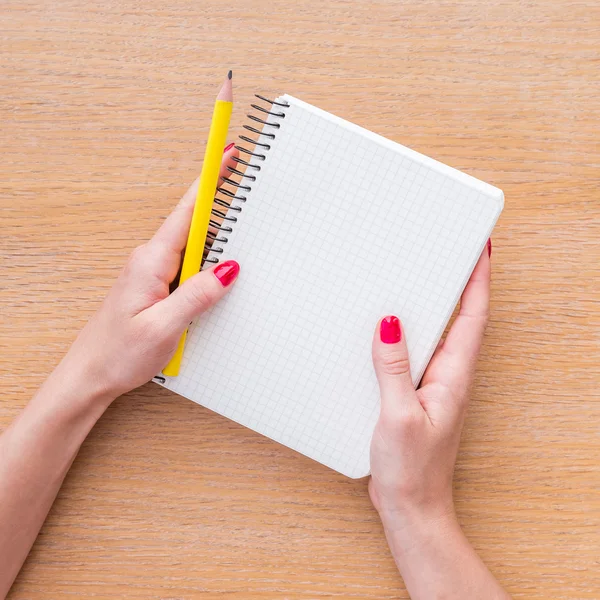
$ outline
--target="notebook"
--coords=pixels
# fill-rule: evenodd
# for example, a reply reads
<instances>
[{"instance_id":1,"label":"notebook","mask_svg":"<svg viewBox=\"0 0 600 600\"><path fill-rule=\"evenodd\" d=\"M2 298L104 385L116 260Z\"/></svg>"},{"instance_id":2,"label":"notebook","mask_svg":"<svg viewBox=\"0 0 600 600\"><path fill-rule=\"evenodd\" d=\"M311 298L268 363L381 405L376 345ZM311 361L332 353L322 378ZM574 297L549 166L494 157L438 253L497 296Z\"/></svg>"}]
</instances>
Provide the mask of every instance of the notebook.
<instances>
[{"instance_id":1,"label":"notebook","mask_svg":"<svg viewBox=\"0 0 600 600\"><path fill-rule=\"evenodd\" d=\"M211 236L213 243L203 268L233 258L241 264L240 276L227 297L191 325L179 376L160 378L163 386L353 479L369 475L369 444L379 413L379 391L371 360L372 337L378 318L395 313L402 321L408 345L413 381L417 385L503 208L503 191L291 96L285 94L272 102L259 96L239 144L240 157L230 179L218 190Z\"/></svg>"}]
</instances>

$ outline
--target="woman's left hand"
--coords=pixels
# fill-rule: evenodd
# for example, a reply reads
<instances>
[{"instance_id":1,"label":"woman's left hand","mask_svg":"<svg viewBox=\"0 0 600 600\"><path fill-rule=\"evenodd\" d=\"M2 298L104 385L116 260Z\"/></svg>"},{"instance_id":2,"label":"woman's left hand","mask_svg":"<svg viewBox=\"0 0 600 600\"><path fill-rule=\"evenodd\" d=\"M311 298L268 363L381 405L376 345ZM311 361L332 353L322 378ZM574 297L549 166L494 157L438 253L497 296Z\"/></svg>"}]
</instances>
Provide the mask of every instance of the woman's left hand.
<instances>
[{"instance_id":1,"label":"woman's left hand","mask_svg":"<svg viewBox=\"0 0 600 600\"><path fill-rule=\"evenodd\" d=\"M193 319L213 305L226 294L237 275L240 266L233 260L194 275L170 295L169 286L177 275L186 243L194 206L198 183L197 179L150 241L134 249L120 275L100 308L80 333L59 368L66 374L76 374L104 398L112 399L147 382L164 368L174 353L181 335ZM238 153L233 147L224 154L221 169L221 177L227 176L227 166L233 166L232 158Z\"/></svg>"}]
</instances>

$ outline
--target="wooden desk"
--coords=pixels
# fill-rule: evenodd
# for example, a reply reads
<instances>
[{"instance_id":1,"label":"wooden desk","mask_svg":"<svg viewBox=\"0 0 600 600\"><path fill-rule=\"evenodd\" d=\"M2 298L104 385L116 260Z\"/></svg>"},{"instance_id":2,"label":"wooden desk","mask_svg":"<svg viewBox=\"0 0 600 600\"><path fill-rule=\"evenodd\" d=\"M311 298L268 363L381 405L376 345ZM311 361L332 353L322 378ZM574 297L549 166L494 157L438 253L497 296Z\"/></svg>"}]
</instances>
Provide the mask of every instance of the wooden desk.
<instances>
[{"instance_id":1,"label":"wooden desk","mask_svg":"<svg viewBox=\"0 0 600 600\"><path fill-rule=\"evenodd\" d=\"M600 527L599 266L600 262L599 83L600 7L597 2L430 2L298 0L283 2L108 1L4 1L0 10L1 157L0 170L1 261L0 424L5 427L28 400L99 303L132 247L147 239L198 172L215 91L227 68L235 69L237 135L253 93L289 92L497 185L506 192L506 209L494 234L492 314L456 473L456 499L461 522L481 555L515 598L600 598ZM351 481L150 383L115 402L85 443L10 597L16 599L69 598L407 598L366 493L366 481Z\"/></svg>"}]
</instances>

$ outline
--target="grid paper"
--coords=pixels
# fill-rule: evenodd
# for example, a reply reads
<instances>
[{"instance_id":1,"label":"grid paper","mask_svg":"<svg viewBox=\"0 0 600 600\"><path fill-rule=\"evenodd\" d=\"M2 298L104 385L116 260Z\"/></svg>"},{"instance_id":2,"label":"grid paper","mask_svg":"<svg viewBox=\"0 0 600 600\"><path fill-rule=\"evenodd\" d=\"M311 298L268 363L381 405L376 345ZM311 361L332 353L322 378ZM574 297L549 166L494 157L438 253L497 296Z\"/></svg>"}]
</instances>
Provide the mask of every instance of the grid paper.
<instances>
[{"instance_id":1,"label":"grid paper","mask_svg":"<svg viewBox=\"0 0 600 600\"><path fill-rule=\"evenodd\" d=\"M281 124L274 142L261 135L260 142L272 144L265 161L253 158L251 162L262 167L250 191L233 228L222 254L210 254L222 260L235 259L241 264L241 273L230 294L190 327L179 377L166 380L165 386L182 395L353 478L369 475L369 445L379 412L379 393L371 359L371 342L377 319L392 313L401 317L408 345L414 382L418 383L504 204L500 190L285 94L277 100L290 103L284 119L268 118Z\"/></svg>"}]
</instances>

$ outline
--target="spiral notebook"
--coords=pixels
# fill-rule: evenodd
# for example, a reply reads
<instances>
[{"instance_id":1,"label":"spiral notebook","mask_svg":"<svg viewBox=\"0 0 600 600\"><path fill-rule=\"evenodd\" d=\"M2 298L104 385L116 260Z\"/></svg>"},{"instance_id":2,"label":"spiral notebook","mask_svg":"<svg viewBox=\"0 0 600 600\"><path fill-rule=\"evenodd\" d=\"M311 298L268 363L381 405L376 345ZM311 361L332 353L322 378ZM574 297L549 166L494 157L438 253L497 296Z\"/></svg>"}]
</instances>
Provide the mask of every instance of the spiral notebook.
<instances>
[{"instance_id":1,"label":"spiral notebook","mask_svg":"<svg viewBox=\"0 0 600 600\"><path fill-rule=\"evenodd\" d=\"M204 265L235 258L241 265L240 277L223 301L191 325L179 376L163 379L165 387L354 479L369 475L369 444L379 413L379 393L371 359L371 341L378 318L393 313L402 319L409 350L413 381L417 385L503 208L503 193L499 189L286 94L274 100L255 104L240 145L240 157L230 179L218 191L211 239L213 245Z\"/></svg>"}]
</instances>

